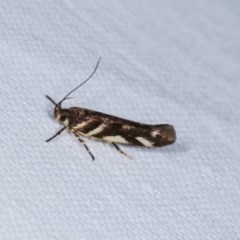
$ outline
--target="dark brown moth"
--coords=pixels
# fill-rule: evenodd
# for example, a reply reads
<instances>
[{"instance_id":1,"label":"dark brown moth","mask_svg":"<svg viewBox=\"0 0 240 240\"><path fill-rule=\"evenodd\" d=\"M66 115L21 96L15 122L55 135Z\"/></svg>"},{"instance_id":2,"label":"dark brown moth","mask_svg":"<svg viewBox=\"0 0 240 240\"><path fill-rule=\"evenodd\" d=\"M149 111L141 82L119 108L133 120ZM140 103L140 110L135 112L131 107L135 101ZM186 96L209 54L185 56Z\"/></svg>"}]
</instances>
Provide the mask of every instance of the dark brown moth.
<instances>
[{"instance_id":1,"label":"dark brown moth","mask_svg":"<svg viewBox=\"0 0 240 240\"><path fill-rule=\"evenodd\" d=\"M168 124L160 124L154 125L144 124L124 119L114 116L88 109L76 107L66 108L61 107L62 103L76 90L88 81L93 76L97 69L100 61L100 57L95 68L91 75L83 82L67 94L61 101L57 103L48 96L45 96L55 105L54 112L54 117L65 126L45 142L48 142L60 134L65 130L71 131L78 139L88 152L94 161L94 157L93 155L81 137L86 137L107 142L111 144L121 153L127 156L129 156L118 147L117 143L124 144L128 144L146 147L159 147L174 143L176 139L175 131L173 126Z\"/></svg>"}]
</instances>

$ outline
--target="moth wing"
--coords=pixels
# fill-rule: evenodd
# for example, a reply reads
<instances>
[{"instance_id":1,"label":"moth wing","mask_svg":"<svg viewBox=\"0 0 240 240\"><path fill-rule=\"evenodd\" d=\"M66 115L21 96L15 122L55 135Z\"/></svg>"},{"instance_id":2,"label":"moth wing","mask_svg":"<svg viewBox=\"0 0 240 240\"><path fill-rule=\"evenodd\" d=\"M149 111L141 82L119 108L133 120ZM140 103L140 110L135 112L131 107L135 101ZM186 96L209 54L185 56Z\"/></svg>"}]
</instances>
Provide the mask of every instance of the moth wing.
<instances>
[{"instance_id":1,"label":"moth wing","mask_svg":"<svg viewBox=\"0 0 240 240\"><path fill-rule=\"evenodd\" d=\"M101 119L95 118L91 118L91 123L86 134L89 137L93 137L97 139L109 142L135 145L149 147L158 147L167 145L171 144L175 141L176 137L175 131L172 125L167 124L153 125L148 125L130 121L129 120L121 119L111 120L103 118Z\"/></svg>"},{"instance_id":2,"label":"moth wing","mask_svg":"<svg viewBox=\"0 0 240 240\"><path fill-rule=\"evenodd\" d=\"M154 141L154 145L152 146L159 147L174 143L176 140L176 134L175 130L173 126L169 124L160 124L158 125L153 125L152 124L149 138L153 140L151 141Z\"/></svg>"},{"instance_id":3,"label":"moth wing","mask_svg":"<svg viewBox=\"0 0 240 240\"><path fill-rule=\"evenodd\" d=\"M174 127L168 124L152 125L143 124L113 116L98 112L87 110L87 113L81 121L77 121L73 127L75 135L82 135L104 141L115 143L129 144L142 146L149 147L158 147L170 144L174 142L176 138Z\"/></svg>"}]
</instances>

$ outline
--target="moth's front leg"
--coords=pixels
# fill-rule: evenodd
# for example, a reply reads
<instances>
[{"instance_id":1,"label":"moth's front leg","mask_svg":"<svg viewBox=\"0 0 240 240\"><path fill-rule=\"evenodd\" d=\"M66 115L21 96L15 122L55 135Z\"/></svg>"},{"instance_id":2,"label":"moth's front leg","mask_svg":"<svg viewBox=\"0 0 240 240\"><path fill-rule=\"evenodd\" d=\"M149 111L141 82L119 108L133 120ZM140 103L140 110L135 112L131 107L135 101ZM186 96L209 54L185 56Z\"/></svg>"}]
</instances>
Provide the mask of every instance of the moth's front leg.
<instances>
[{"instance_id":1,"label":"moth's front leg","mask_svg":"<svg viewBox=\"0 0 240 240\"><path fill-rule=\"evenodd\" d=\"M67 127L65 126L61 129L54 135L50 138L45 141L48 142L55 138L57 136L61 134Z\"/></svg>"}]
</instances>

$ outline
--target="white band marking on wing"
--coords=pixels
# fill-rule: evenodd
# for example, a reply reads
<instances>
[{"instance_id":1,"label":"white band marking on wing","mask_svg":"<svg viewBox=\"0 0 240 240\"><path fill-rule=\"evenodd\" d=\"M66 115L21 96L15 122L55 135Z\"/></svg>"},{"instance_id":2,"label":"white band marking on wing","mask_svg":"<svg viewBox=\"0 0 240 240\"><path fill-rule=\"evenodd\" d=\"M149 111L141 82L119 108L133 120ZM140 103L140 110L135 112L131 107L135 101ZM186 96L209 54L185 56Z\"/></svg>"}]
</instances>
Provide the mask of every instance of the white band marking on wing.
<instances>
[{"instance_id":1,"label":"white band marking on wing","mask_svg":"<svg viewBox=\"0 0 240 240\"><path fill-rule=\"evenodd\" d=\"M142 137L136 137L135 139L137 140L145 146L148 147L152 147L153 146L153 142L151 142L146 139Z\"/></svg>"},{"instance_id":2,"label":"white band marking on wing","mask_svg":"<svg viewBox=\"0 0 240 240\"><path fill-rule=\"evenodd\" d=\"M114 142L119 143L128 144L129 142L121 136L119 135L115 136L107 136L103 137L103 140L110 142Z\"/></svg>"},{"instance_id":3,"label":"white band marking on wing","mask_svg":"<svg viewBox=\"0 0 240 240\"><path fill-rule=\"evenodd\" d=\"M102 132L106 126L107 125L103 123L101 124L96 128L85 134L88 136L91 136Z\"/></svg>"}]
</instances>

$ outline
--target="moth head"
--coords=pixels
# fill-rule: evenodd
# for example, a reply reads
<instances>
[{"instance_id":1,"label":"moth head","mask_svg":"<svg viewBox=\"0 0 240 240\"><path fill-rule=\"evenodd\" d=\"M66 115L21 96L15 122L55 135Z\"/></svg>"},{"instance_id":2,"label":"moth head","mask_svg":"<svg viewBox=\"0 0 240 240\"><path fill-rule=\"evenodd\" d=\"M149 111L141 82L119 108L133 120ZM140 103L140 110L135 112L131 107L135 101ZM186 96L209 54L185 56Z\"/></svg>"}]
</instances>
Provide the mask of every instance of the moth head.
<instances>
[{"instance_id":1,"label":"moth head","mask_svg":"<svg viewBox=\"0 0 240 240\"><path fill-rule=\"evenodd\" d=\"M54 117L61 123L65 125L68 125L68 120L70 115L69 110L70 109L65 109L61 108L61 105L64 100L69 99L67 98L63 99L63 100L58 103L57 103L51 98L47 95L45 96L55 105L54 112Z\"/></svg>"},{"instance_id":2,"label":"moth head","mask_svg":"<svg viewBox=\"0 0 240 240\"><path fill-rule=\"evenodd\" d=\"M69 115L70 117L69 109L62 109L60 105L59 107L58 103L55 107L54 111L54 115L57 120L64 125L67 126L69 122Z\"/></svg>"}]
</instances>

